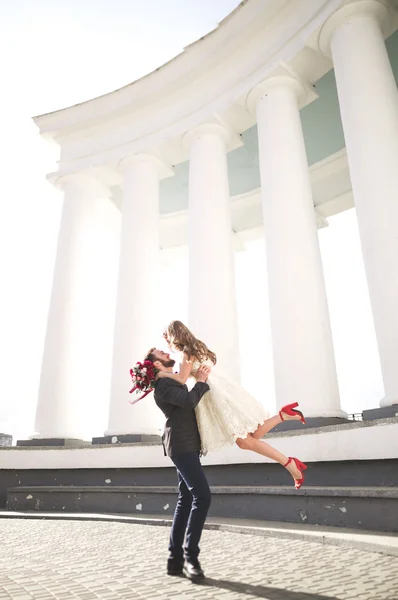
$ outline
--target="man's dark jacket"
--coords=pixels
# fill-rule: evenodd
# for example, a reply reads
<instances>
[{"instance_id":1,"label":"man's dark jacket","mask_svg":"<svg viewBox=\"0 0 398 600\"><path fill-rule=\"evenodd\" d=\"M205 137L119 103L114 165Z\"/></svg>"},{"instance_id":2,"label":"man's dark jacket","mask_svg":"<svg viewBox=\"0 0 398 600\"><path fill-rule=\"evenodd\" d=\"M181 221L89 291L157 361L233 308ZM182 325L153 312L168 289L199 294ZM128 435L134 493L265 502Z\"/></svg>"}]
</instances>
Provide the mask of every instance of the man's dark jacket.
<instances>
[{"instance_id":1,"label":"man's dark jacket","mask_svg":"<svg viewBox=\"0 0 398 600\"><path fill-rule=\"evenodd\" d=\"M154 396L156 404L162 411L166 417L166 421L162 439L165 455L170 457L185 453L191 452L200 451L201 447L201 442L194 409L197 405L202 397L209 389L208 383L197 382L190 392L187 387L170 378L159 378L155 385Z\"/></svg>"}]
</instances>

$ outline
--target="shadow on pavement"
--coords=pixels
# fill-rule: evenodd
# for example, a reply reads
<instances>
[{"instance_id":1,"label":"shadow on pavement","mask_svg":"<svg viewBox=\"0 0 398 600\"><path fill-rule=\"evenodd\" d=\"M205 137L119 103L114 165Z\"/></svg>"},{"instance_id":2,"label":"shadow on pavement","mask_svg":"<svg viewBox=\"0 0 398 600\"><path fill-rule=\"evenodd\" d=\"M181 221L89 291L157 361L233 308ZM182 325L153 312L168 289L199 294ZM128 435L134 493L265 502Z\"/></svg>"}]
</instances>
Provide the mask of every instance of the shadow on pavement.
<instances>
[{"instance_id":1,"label":"shadow on pavement","mask_svg":"<svg viewBox=\"0 0 398 600\"><path fill-rule=\"evenodd\" d=\"M199 584L203 587L214 587L238 593L254 596L261 598L265 598L269 600L341 600L334 596L326 596L314 593L307 593L300 591L294 591L271 587L247 584L242 582L238 582L215 579L206 577L206 580Z\"/></svg>"}]
</instances>

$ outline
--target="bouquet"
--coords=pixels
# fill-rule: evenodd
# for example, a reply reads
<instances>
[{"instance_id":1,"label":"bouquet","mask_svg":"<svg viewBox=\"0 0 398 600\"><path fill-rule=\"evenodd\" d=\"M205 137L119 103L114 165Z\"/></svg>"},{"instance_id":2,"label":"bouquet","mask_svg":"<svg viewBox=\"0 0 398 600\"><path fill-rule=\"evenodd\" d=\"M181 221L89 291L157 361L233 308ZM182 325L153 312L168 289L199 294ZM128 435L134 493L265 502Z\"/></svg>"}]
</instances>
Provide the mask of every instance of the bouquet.
<instances>
[{"instance_id":1,"label":"bouquet","mask_svg":"<svg viewBox=\"0 0 398 600\"><path fill-rule=\"evenodd\" d=\"M146 360L143 363L137 362L134 368L130 369L130 373L134 386L129 392L130 394L136 391L144 392L141 396L133 401L130 401L131 405L146 397L155 387L155 379L157 371L151 361Z\"/></svg>"}]
</instances>

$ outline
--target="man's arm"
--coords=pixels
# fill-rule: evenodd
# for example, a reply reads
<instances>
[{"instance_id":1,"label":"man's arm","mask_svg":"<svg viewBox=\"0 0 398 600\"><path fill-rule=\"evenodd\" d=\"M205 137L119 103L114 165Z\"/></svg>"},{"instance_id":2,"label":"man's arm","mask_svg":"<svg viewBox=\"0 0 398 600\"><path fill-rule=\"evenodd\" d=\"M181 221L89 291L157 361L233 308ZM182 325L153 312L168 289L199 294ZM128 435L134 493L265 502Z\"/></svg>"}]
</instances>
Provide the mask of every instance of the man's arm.
<instances>
[{"instance_id":1,"label":"man's arm","mask_svg":"<svg viewBox=\"0 0 398 600\"><path fill-rule=\"evenodd\" d=\"M176 382L170 378L161 378L156 385L156 395L158 399L164 402L184 408L195 408L204 394L210 389L207 383L201 382L197 382L193 388L189 391L186 387Z\"/></svg>"}]
</instances>

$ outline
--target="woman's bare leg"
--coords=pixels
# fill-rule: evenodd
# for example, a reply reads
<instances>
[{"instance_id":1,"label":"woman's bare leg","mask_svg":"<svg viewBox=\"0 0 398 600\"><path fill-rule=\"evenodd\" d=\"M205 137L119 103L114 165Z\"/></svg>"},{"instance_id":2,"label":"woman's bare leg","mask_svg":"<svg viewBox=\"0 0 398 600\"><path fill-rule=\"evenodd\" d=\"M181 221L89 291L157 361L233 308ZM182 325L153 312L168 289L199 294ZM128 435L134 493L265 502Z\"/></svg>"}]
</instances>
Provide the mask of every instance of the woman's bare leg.
<instances>
[{"instance_id":1,"label":"woman's bare leg","mask_svg":"<svg viewBox=\"0 0 398 600\"><path fill-rule=\"evenodd\" d=\"M281 417L277 414L267 419L260 425L259 426L256 431L252 434L254 438L259 439L261 438L267 433L275 427L282 422L282 421Z\"/></svg>"},{"instance_id":2,"label":"woman's bare leg","mask_svg":"<svg viewBox=\"0 0 398 600\"><path fill-rule=\"evenodd\" d=\"M261 438L272 429L282 422L290 420L300 420L300 415L291 416L283 413L285 419L281 419L279 412L278 414L265 420L257 429L252 435L257 439Z\"/></svg>"},{"instance_id":3,"label":"woman's bare leg","mask_svg":"<svg viewBox=\"0 0 398 600\"><path fill-rule=\"evenodd\" d=\"M283 466L285 466L288 460L288 457L284 455L266 442L255 438L251 433L245 438L239 438L235 441L240 449L249 450L272 459ZM293 460L285 468L287 469L295 480L299 479L303 476Z\"/></svg>"}]
</instances>

